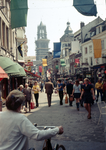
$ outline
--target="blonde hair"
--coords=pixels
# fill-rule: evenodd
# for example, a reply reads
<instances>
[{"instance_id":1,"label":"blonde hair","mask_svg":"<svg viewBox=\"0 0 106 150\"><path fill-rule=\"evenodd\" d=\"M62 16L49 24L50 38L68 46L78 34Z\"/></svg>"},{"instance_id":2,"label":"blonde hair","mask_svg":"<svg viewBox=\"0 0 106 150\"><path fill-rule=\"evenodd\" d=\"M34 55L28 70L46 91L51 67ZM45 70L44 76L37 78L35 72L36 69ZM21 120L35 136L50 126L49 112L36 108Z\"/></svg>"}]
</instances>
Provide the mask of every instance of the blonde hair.
<instances>
[{"instance_id":1,"label":"blonde hair","mask_svg":"<svg viewBox=\"0 0 106 150\"><path fill-rule=\"evenodd\" d=\"M88 81L89 83L89 79L87 78L85 78L84 81Z\"/></svg>"},{"instance_id":2,"label":"blonde hair","mask_svg":"<svg viewBox=\"0 0 106 150\"><path fill-rule=\"evenodd\" d=\"M18 87L20 87L24 88L24 86L22 84Z\"/></svg>"}]
</instances>

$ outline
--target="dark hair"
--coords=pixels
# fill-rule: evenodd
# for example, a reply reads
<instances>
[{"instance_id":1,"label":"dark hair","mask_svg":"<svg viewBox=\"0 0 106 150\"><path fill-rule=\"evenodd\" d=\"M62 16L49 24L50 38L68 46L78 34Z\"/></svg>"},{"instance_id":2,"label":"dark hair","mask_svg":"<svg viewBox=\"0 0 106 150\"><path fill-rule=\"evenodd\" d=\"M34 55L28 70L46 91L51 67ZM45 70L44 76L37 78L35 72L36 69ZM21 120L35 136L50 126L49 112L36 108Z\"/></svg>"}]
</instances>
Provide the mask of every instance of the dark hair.
<instances>
[{"instance_id":1,"label":"dark hair","mask_svg":"<svg viewBox=\"0 0 106 150\"><path fill-rule=\"evenodd\" d=\"M61 83L61 80L58 80L59 83Z\"/></svg>"},{"instance_id":2,"label":"dark hair","mask_svg":"<svg viewBox=\"0 0 106 150\"><path fill-rule=\"evenodd\" d=\"M75 82L78 87L79 84L79 80L76 80Z\"/></svg>"},{"instance_id":3,"label":"dark hair","mask_svg":"<svg viewBox=\"0 0 106 150\"><path fill-rule=\"evenodd\" d=\"M17 110L21 105L25 99L25 97L23 93L21 91L17 90L14 90L10 92L6 99L6 105L7 109L15 111L17 111Z\"/></svg>"}]
</instances>

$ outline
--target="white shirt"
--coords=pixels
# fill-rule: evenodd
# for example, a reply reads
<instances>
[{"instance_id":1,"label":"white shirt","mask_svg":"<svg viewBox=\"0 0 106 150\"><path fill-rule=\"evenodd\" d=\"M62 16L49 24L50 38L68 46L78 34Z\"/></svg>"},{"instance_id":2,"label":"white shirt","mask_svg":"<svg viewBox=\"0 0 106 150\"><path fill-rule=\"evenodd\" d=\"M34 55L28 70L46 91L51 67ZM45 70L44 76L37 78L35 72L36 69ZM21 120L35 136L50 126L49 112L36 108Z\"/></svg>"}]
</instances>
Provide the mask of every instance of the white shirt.
<instances>
[{"instance_id":1,"label":"white shirt","mask_svg":"<svg viewBox=\"0 0 106 150\"><path fill-rule=\"evenodd\" d=\"M29 146L28 145L28 138L30 138L34 140L42 140L47 139L54 136L59 132L59 128L57 127L53 129L47 130L38 130L27 118L27 117L20 113L15 112L8 110L4 112L0 112L0 150L28 150Z\"/></svg>"},{"instance_id":2,"label":"white shirt","mask_svg":"<svg viewBox=\"0 0 106 150\"><path fill-rule=\"evenodd\" d=\"M78 86L74 84L73 89L74 89L74 93L80 93L81 85L79 84Z\"/></svg>"}]
</instances>

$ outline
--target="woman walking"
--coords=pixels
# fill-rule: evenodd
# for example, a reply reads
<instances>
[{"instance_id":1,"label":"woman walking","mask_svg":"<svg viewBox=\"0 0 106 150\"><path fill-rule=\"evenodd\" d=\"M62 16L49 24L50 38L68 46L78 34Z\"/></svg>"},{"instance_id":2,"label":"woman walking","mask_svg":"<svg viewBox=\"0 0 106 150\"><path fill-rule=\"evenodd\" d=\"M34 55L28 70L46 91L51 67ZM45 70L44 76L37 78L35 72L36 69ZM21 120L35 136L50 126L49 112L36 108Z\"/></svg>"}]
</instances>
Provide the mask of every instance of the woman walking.
<instances>
[{"instance_id":1,"label":"woman walking","mask_svg":"<svg viewBox=\"0 0 106 150\"><path fill-rule=\"evenodd\" d=\"M38 103L39 93L40 89L38 83L37 85L37 81L35 81L35 82L32 89L33 89L34 93L34 95L36 102L36 107L40 106L39 105Z\"/></svg>"},{"instance_id":2,"label":"woman walking","mask_svg":"<svg viewBox=\"0 0 106 150\"><path fill-rule=\"evenodd\" d=\"M89 84L89 80L90 79L86 78L84 79L84 83L82 91L80 98L81 100L83 95L84 97L84 106L88 112L88 114L87 118L90 119L91 119L91 108L92 98L93 96L93 101L95 99L94 92L93 88L91 84ZM92 95L91 94L92 92Z\"/></svg>"},{"instance_id":3,"label":"woman walking","mask_svg":"<svg viewBox=\"0 0 106 150\"><path fill-rule=\"evenodd\" d=\"M81 85L79 84L79 80L76 80L75 85L74 83L72 95L74 95L74 97L76 100L77 109L79 112L79 105L80 101L81 89Z\"/></svg>"},{"instance_id":4,"label":"woman walking","mask_svg":"<svg viewBox=\"0 0 106 150\"><path fill-rule=\"evenodd\" d=\"M59 80L58 83L58 88L57 86L59 93L60 101L60 105L63 105L63 101L62 103L63 99L63 83L62 85L61 80Z\"/></svg>"}]
</instances>

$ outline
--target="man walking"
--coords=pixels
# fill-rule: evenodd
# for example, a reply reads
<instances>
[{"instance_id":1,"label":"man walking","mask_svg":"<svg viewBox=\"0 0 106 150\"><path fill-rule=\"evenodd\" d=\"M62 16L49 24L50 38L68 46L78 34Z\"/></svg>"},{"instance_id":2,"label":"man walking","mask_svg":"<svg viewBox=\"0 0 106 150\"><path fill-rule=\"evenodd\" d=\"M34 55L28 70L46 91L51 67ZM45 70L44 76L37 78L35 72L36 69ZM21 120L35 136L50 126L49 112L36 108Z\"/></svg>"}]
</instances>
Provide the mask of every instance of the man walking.
<instances>
[{"instance_id":1,"label":"man walking","mask_svg":"<svg viewBox=\"0 0 106 150\"><path fill-rule=\"evenodd\" d=\"M101 96L101 102L102 100L103 95L102 97L103 84L102 84L100 79L98 79L98 81L95 85L96 90L97 88L97 98L96 102L98 102L99 92Z\"/></svg>"},{"instance_id":2,"label":"man walking","mask_svg":"<svg viewBox=\"0 0 106 150\"><path fill-rule=\"evenodd\" d=\"M73 85L72 82L71 84L72 80L69 80L69 83L67 85L67 93L69 96L69 106L72 106L72 101L70 101L70 97L72 93L73 89Z\"/></svg>"},{"instance_id":3,"label":"man walking","mask_svg":"<svg viewBox=\"0 0 106 150\"><path fill-rule=\"evenodd\" d=\"M45 93L47 93L48 105L49 108L51 105L51 98L53 91L54 87L51 81L50 80L49 78L48 82L45 83L45 91L46 89Z\"/></svg>"},{"instance_id":4,"label":"man walking","mask_svg":"<svg viewBox=\"0 0 106 150\"><path fill-rule=\"evenodd\" d=\"M31 86L30 88L26 82L25 87L23 91L23 92L25 96L25 110L27 113L27 102L29 105L29 113L30 111L30 106L32 95Z\"/></svg>"}]
</instances>

